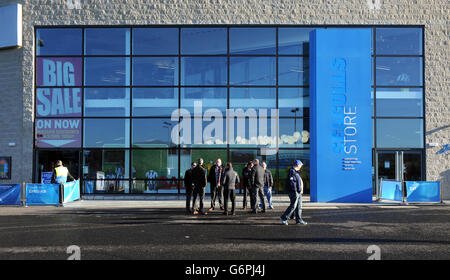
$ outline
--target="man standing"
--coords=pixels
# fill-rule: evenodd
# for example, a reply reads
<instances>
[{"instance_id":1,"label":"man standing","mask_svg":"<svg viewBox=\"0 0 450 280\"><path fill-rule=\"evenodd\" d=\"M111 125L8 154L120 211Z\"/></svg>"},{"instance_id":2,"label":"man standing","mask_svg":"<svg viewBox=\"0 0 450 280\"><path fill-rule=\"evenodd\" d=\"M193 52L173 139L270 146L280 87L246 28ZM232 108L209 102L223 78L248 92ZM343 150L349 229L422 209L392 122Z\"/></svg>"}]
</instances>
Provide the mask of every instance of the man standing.
<instances>
[{"instance_id":1,"label":"man standing","mask_svg":"<svg viewBox=\"0 0 450 280\"><path fill-rule=\"evenodd\" d=\"M268 207L269 209L273 209L272 198L273 178L273 177L270 170L266 168L268 167L267 166L266 162L262 162L262 166L265 171L264 178L264 193L267 199L269 205Z\"/></svg>"},{"instance_id":2,"label":"man standing","mask_svg":"<svg viewBox=\"0 0 450 280\"><path fill-rule=\"evenodd\" d=\"M203 211L203 202L205 193L205 189L207 184L206 175L206 171L204 167L202 166L203 164L203 160L204 159L200 158L196 167L193 169L192 174L192 179L194 187L193 192L193 201L194 215L201 214L206 215L207 213ZM195 205L197 197L198 195L199 197L199 209L197 210L195 209Z\"/></svg>"},{"instance_id":3,"label":"man standing","mask_svg":"<svg viewBox=\"0 0 450 280\"><path fill-rule=\"evenodd\" d=\"M186 193L186 214L191 214L191 210L190 205L193 189L192 171L198 165L194 162L191 163L191 168L185 171L184 182Z\"/></svg>"},{"instance_id":4,"label":"man standing","mask_svg":"<svg viewBox=\"0 0 450 280\"><path fill-rule=\"evenodd\" d=\"M236 193L235 189L236 187L240 182L240 180L238 174L234 171L232 167L232 163L228 162L230 163L227 163L227 167L223 177L223 184L225 196L224 199L224 215L228 215L228 199L230 198L232 205L231 215L235 215L235 203Z\"/></svg>"},{"instance_id":5,"label":"man standing","mask_svg":"<svg viewBox=\"0 0 450 280\"><path fill-rule=\"evenodd\" d=\"M254 166L253 168L254 172L252 172L252 201L252 213L256 214L257 212L258 205L257 201L258 201L257 197L259 197L261 205L262 205L262 213L265 213L264 191L263 189L264 185L264 178L265 170L260 166L259 161L260 160L256 159L254 161Z\"/></svg>"},{"instance_id":6,"label":"man standing","mask_svg":"<svg viewBox=\"0 0 450 280\"><path fill-rule=\"evenodd\" d=\"M299 173L301 168L302 168L303 164L300 160L294 160L294 166L290 170L287 178L286 185L287 190L290 201L290 205L289 206L280 218L281 222L285 225L288 225L287 219L291 217L292 213L295 211L296 224L303 225L308 224L304 221L303 221L301 216L302 212L302 202L303 186L303 182Z\"/></svg>"},{"instance_id":7,"label":"man standing","mask_svg":"<svg viewBox=\"0 0 450 280\"><path fill-rule=\"evenodd\" d=\"M217 197L218 197L220 209L224 211L223 204L223 188L221 184L222 179L223 175L223 171L222 162L220 158L216 160L216 164L211 167L209 171L208 180L210 184L211 194L211 207L208 211L213 211L215 207L215 202Z\"/></svg>"},{"instance_id":8,"label":"man standing","mask_svg":"<svg viewBox=\"0 0 450 280\"><path fill-rule=\"evenodd\" d=\"M69 181L73 181L75 180L73 176L72 176L67 168L63 166L63 164L61 160L58 160L56 164L56 168L53 171L52 178L51 182L53 183L62 184L66 183L68 178L71 180Z\"/></svg>"},{"instance_id":9,"label":"man standing","mask_svg":"<svg viewBox=\"0 0 450 280\"><path fill-rule=\"evenodd\" d=\"M249 161L246 166L243 170L242 174L243 180L244 195L243 196L243 209L245 210L247 207L247 197L249 194L251 201L251 206L252 204L252 194L251 196L252 190L252 182L253 162Z\"/></svg>"}]
</instances>

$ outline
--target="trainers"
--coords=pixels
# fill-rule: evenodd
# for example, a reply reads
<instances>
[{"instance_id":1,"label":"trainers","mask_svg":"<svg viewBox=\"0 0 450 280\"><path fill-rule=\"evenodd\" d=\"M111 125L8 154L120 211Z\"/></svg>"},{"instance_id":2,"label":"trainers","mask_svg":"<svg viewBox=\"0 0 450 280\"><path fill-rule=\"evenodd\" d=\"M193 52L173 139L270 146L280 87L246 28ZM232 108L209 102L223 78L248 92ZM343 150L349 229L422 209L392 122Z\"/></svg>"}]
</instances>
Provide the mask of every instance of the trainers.
<instances>
[{"instance_id":1,"label":"trainers","mask_svg":"<svg viewBox=\"0 0 450 280\"><path fill-rule=\"evenodd\" d=\"M198 215L199 213L196 209L193 213L194 215Z\"/></svg>"},{"instance_id":2,"label":"trainers","mask_svg":"<svg viewBox=\"0 0 450 280\"><path fill-rule=\"evenodd\" d=\"M287 221L282 219L281 217L280 219L283 225L288 225L288 222Z\"/></svg>"},{"instance_id":3,"label":"trainers","mask_svg":"<svg viewBox=\"0 0 450 280\"><path fill-rule=\"evenodd\" d=\"M208 211L212 212L214 209L215 208L210 208Z\"/></svg>"},{"instance_id":4,"label":"trainers","mask_svg":"<svg viewBox=\"0 0 450 280\"><path fill-rule=\"evenodd\" d=\"M302 220L303 221L297 222L295 223L298 225L307 225L307 222L306 222Z\"/></svg>"},{"instance_id":5,"label":"trainers","mask_svg":"<svg viewBox=\"0 0 450 280\"><path fill-rule=\"evenodd\" d=\"M205 212L201 212L202 215L207 215L209 213Z\"/></svg>"}]
</instances>

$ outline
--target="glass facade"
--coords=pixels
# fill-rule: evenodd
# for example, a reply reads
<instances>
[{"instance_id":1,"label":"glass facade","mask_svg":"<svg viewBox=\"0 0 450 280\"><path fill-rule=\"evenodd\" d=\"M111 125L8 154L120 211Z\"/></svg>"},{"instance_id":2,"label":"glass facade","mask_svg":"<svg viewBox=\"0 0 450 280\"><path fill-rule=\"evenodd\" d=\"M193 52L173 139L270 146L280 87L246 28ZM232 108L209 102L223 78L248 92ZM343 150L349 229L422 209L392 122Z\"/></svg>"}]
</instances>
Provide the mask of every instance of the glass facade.
<instances>
[{"instance_id":1,"label":"glass facade","mask_svg":"<svg viewBox=\"0 0 450 280\"><path fill-rule=\"evenodd\" d=\"M80 27L36 28L36 152L71 149L79 152L79 176L83 181L83 193L182 193L184 172L201 156L209 169L218 157L224 162L231 161L240 174L245 163L256 157L266 162L275 179L275 192L284 192L287 171L294 159L301 159L305 164L302 171L307 193L309 189L309 32L320 27L284 26L178 26L121 27L113 26L109 28ZM372 87L374 135L373 140L374 153L379 150L404 149L424 153L424 138L423 29L413 27L371 27L373 36L373 76ZM278 109L279 121L272 123L273 109ZM227 114L236 114L227 119Z\"/></svg>"}]
</instances>

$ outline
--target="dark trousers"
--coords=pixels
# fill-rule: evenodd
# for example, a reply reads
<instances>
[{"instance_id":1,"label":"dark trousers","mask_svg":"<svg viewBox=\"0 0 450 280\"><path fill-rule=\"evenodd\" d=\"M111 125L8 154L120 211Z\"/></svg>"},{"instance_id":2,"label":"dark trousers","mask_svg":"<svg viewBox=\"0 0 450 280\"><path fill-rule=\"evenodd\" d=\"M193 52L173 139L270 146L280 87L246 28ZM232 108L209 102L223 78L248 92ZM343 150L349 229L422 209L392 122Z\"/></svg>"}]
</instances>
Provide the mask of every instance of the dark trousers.
<instances>
[{"instance_id":1,"label":"dark trousers","mask_svg":"<svg viewBox=\"0 0 450 280\"><path fill-rule=\"evenodd\" d=\"M203 187L194 187L193 194L193 206L194 210L197 209L196 206L197 195L199 198L199 206L198 211L202 212L203 210L203 204L205 192L205 188Z\"/></svg>"},{"instance_id":2,"label":"dark trousers","mask_svg":"<svg viewBox=\"0 0 450 280\"><path fill-rule=\"evenodd\" d=\"M186 211L190 211L190 206L193 190L193 188L191 187L186 187ZM194 209L194 204L193 207Z\"/></svg>"},{"instance_id":3,"label":"dark trousers","mask_svg":"<svg viewBox=\"0 0 450 280\"><path fill-rule=\"evenodd\" d=\"M232 204L232 208L231 211L233 214L235 211L235 204L236 193L235 189L225 189L224 192L224 211L227 212L228 206L228 199L230 199Z\"/></svg>"},{"instance_id":4,"label":"dark trousers","mask_svg":"<svg viewBox=\"0 0 450 280\"><path fill-rule=\"evenodd\" d=\"M223 208L223 202L224 190L223 186L219 186L221 185L214 187L211 186L211 208L215 208L216 197L217 198L218 198L220 208Z\"/></svg>"},{"instance_id":5,"label":"dark trousers","mask_svg":"<svg viewBox=\"0 0 450 280\"><path fill-rule=\"evenodd\" d=\"M258 198L259 196L260 203L262 206L262 210L265 211L264 191L263 187L259 187L255 186L252 189L252 194L251 192L252 198L251 196L252 207L252 211L255 213L258 207L257 201L258 203Z\"/></svg>"},{"instance_id":6,"label":"dark trousers","mask_svg":"<svg viewBox=\"0 0 450 280\"><path fill-rule=\"evenodd\" d=\"M247 196L250 196L250 200L251 199L250 188L249 188L246 186L244 186L243 189L244 189L243 200L243 207L246 208L247 208Z\"/></svg>"}]
</instances>

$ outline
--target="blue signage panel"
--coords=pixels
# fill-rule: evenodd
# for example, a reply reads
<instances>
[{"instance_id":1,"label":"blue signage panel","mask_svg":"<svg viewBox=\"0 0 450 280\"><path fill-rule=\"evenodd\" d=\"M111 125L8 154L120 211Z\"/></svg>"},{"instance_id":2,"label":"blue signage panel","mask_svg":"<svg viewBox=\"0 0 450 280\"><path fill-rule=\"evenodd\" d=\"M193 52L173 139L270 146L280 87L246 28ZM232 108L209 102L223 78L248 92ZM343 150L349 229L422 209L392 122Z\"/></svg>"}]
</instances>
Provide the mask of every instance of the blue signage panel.
<instances>
[{"instance_id":1,"label":"blue signage panel","mask_svg":"<svg viewBox=\"0 0 450 280\"><path fill-rule=\"evenodd\" d=\"M436 182L414 181L406 181L407 202L441 202L440 187L440 182Z\"/></svg>"},{"instance_id":2,"label":"blue signage panel","mask_svg":"<svg viewBox=\"0 0 450 280\"><path fill-rule=\"evenodd\" d=\"M319 29L310 33L310 112L311 148L311 202L342 202L365 203L372 202L372 167L371 73L371 30L362 28L329 29Z\"/></svg>"},{"instance_id":3,"label":"blue signage panel","mask_svg":"<svg viewBox=\"0 0 450 280\"><path fill-rule=\"evenodd\" d=\"M79 180L77 180L75 181L69 182L64 184L64 203L73 201L81 199L80 198L80 189Z\"/></svg>"},{"instance_id":4,"label":"blue signage panel","mask_svg":"<svg viewBox=\"0 0 450 280\"><path fill-rule=\"evenodd\" d=\"M26 205L56 205L60 204L59 199L60 192L60 188L58 184L26 184Z\"/></svg>"},{"instance_id":5,"label":"blue signage panel","mask_svg":"<svg viewBox=\"0 0 450 280\"><path fill-rule=\"evenodd\" d=\"M0 205L20 205L21 203L21 185L19 184L0 184Z\"/></svg>"},{"instance_id":6,"label":"blue signage panel","mask_svg":"<svg viewBox=\"0 0 450 280\"><path fill-rule=\"evenodd\" d=\"M384 180L382 181L381 190L381 199L397 201L402 202L403 200L402 187L402 183L399 181L390 181Z\"/></svg>"}]
</instances>

